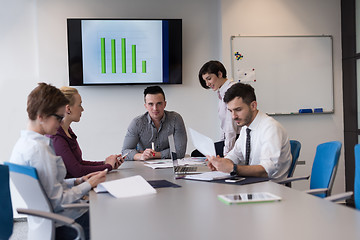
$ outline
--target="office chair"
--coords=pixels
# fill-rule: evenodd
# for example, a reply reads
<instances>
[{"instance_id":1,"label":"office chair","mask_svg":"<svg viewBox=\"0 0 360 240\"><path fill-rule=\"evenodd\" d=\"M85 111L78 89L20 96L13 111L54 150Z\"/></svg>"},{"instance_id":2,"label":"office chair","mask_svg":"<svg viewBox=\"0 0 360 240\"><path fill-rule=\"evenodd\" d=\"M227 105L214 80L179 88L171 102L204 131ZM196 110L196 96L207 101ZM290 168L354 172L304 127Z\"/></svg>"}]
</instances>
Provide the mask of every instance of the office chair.
<instances>
[{"instance_id":1,"label":"office chair","mask_svg":"<svg viewBox=\"0 0 360 240\"><path fill-rule=\"evenodd\" d=\"M10 191L9 176L9 170L8 166L2 165L0 165L0 220L0 239L9 239L12 234L13 230L13 213L11 199Z\"/></svg>"},{"instance_id":2,"label":"office chair","mask_svg":"<svg viewBox=\"0 0 360 240\"><path fill-rule=\"evenodd\" d=\"M355 207L360 210L360 144L356 144L354 148L355 154L355 172L354 189L354 195Z\"/></svg>"},{"instance_id":3,"label":"office chair","mask_svg":"<svg viewBox=\"0 0 360 240\"><path fill-rule=\"evenodd\" d=\"M292 161L291 165L289 169L288 176L286 177L290 178L293 177L293 176L295 169L299 156L301 148L301 144L299 141L295 140L290 140L291 149ZM285 184L286 186L291 187L291 182L289 182Z\"/></svg>"},{"instance_id":4,"label":"office chair","mask_svg":"<svg viewBox=\"0 0 360 240\"><path fill-rule=\"evenodd\" d=\"M306 191L306 192L317 196L322 198L330 196L333 184L335 178L340 155L341 148L342 144L338 141L333 141L320 144L317 147L315 156L312 168L311 176L310 181L310 190ZM283 184L294 181L308 179L310 176L304 177L295 177L287 179L281 182Z\"/></svg>"},{"instance_id":5,"label":"office chair","mask_svg":"<svg viewBox=\"0 0 360 240\"><path fill-rule=\"evenodd\" d=\"M28 214L28 239L55 239L55 222L61 223L73 228L76 230L78 235L76 239L85 239L84 231L81 226L72 219L58 214L54 214L52 207L41 185L36 169L29 166L18 165L13 163L5 162L4 164L8 166L10 171L10 177L27 206L32 209L17 209L17 212L21 214ZM69 206L62 206L65 207L84 207L84 204L69 204Z\"/></svg>"},{"instance_id":6,"label":"office chair","mask_svg":"<svg viewBox=\"0 0 360 240\"><path fill-rule=\"evenodd\" d=\"M354 148L355 159L355 163L354 192L353 191L349 191L344 193L342 193L327 197L325 199L330 201L335 202L341 201L349 199L354 195L354 197L355 207L360 210L360 144L356 144Z\"/></svg>"}]
</instances>

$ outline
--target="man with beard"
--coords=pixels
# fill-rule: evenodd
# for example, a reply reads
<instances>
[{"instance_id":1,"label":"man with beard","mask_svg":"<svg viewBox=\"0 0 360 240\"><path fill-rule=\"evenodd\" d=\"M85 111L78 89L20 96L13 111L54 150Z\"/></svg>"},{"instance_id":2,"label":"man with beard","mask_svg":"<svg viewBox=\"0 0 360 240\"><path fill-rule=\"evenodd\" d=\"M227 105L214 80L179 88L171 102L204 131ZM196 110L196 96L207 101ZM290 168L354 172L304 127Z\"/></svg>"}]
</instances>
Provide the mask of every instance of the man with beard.
<instances>
[{"instance_id":1,"label":"man with beard","mask_svg":"<svg viewBox=\"0 0 360 240\"><path fill-rule=\"evenodd\" d=\"M286 177L291 163L291 151L289 139L285 130L279 122L258 110L254 88L247 84L238 83L230 87L225 94L224 99L228 109L231 113L234 120L242 129L233 149L223 158L212 156L207 156L209 162L208 166L213 170L230 173L231 175L259 177L266 177L280 179Z\"/></svg>"}]
</instances>

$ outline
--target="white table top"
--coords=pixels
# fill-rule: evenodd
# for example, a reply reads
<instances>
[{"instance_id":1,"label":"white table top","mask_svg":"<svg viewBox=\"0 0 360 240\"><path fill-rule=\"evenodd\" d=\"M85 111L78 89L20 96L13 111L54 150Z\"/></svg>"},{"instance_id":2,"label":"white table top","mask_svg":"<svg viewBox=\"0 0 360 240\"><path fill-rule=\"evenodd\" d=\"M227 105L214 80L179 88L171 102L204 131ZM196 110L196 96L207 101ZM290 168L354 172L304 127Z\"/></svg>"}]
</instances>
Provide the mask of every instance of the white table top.
<instances>
[{"instance_id":1,"label":"white table top","mask_svg":"<svg viewBox=\"0 0 360 240\"><path fill-rule=\"evenodd\" d=\"M278 240L287 239L337 239L360 239L360 211L336 204L272 182L265 182L241 186L235 185L204 182L179 179L175 180L171 169L160 169L154 170L148 167L144 167L142 162L126 162L117 170L110 172L107 176L107 181L135 175L141 175L147 180L167 180L182 186L181 188L158 188L156 194L138 197L122 199L116 199L107 193L97 194L91 190L90 195L90 218L91 236L93 240L118 239L167 239L257 239L274 239ZM217 199L217 194L257 192L264 192L266 191L282 197L280 202L227 205Z\"/></svg>"}]
</instances>

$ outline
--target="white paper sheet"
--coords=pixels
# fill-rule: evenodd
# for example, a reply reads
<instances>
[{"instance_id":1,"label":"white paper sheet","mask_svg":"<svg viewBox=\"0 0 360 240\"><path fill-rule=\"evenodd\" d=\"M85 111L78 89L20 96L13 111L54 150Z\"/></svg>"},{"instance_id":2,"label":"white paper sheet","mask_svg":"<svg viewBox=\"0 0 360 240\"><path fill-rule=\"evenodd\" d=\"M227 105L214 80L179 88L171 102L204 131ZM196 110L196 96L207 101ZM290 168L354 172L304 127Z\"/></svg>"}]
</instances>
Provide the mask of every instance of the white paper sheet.
<instances>
[{"instance_id":1,"label":"white paper sheet","mask_svg":"<svg viewBox=\"0 0 360 240\"><path fill-rule=\"evenodd\" d=\"M130 177L101 183L93 190L98 193L101 192L108 192L112 195L117 198L121 198L139 196L145 195L152 194L156 193L156 191L144 178L139 175L138 175Z\"/></svg>"},{"instance_id":2,"label":"white paper sheet","mask_svg":"<svg viewBox=\"0 0 360 240\"><path fill-rule=\"evenodd\" d=\"M198 132L190 128L188 128L193 144L197 150L201 152L204 156L216 156L216 153L214 144L213 140L206 136L201 134Z\"/></svg>"}]
</instances>

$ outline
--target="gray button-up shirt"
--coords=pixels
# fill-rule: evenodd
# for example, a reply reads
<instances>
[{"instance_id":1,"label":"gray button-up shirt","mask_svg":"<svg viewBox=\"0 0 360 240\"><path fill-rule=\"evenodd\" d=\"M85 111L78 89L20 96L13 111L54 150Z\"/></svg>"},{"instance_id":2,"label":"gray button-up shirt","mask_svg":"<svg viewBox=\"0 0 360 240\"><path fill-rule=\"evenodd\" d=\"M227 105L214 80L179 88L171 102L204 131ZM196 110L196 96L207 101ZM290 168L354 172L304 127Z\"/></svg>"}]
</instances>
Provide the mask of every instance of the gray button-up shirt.
<instances>
[{"instance_id":1,"label":"gray button-up shirt","mask_svg":"<svg viewBox=\"0 0 360 240\"><path fill-rule=\"evenodd\" d=\"M148 112L133 119L128 128L124 141L122 151L122 155L128 153L126 160L133 160L136 153L152 147L152 142L154 142L156 152L161 152L161 158L170 158L170 151L168 137L172 133L174 136L175 145L177 156L182 159L185 155L187 143L187 138L185 126L181 115L173 111L164 111L164 115L160 122L160 126L158 130L156 128L148 113Z\"/></svg>"}]
</instances>

